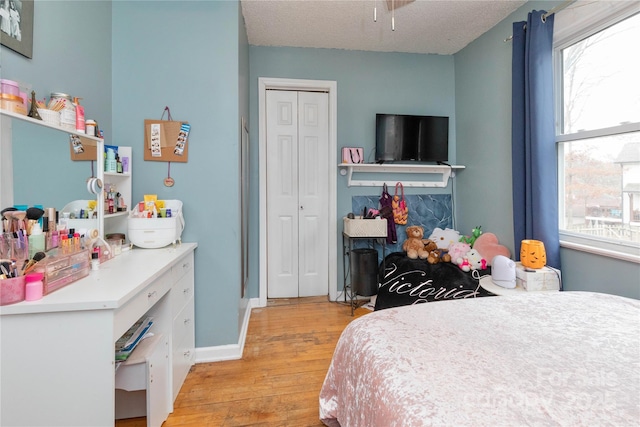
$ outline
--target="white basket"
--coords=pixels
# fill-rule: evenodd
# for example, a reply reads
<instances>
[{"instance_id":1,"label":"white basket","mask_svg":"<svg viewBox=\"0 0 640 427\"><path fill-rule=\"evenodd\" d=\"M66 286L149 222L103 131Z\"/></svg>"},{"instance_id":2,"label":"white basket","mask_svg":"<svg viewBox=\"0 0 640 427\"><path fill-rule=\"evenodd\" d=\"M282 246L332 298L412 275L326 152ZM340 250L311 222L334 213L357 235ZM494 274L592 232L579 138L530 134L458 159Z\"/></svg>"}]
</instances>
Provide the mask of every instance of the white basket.
<instances>
[{"instance_id":1,"label":"white basket","mask_svg":"<svg viewBox=\"0 0 640 427\"><path fill-rule=\"evenodd\" d=\"M61 126L61 117L60 112L55 111L46 109L37 109L38 113L44 122L56 126Z\"/></svg>"},{"instance_id":2,"label":"white basket","mask_svg":"<svg viewBox=\"0 0 640 427\"><path fill-rule=\"evenodd\" d=\"M362 219L362 217L357 217L354 219L344 217L344 233L350 237L387 237L387 219Z\"/></svg>"}]
</instances>

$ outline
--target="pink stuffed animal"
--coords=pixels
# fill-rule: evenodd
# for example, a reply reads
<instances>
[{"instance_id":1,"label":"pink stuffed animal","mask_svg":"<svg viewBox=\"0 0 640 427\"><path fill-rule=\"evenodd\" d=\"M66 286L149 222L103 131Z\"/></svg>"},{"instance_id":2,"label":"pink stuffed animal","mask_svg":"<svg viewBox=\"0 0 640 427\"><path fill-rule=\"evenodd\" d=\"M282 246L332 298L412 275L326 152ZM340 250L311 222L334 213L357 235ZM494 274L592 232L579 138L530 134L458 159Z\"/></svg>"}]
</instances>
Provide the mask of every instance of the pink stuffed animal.
<instances>
[{"instance_id":1,"label":"pink stuffed animal","mask_svg":"<svg viewBox=\"0 0 640 427\"><path fill-rule=\"evenodd\" d=\"M500 255L510 258L510 251L505 245L500 245L498 239L496 235L492 233L482 233L476 240L473 246L474 250L475 249L487 260L487 264L491 266L491 262L495 256Z\"/></svg>"},{"instance_id":2,"label":"pink stuffed animal","mask_svg":"<svg viewBox=\"0 0 640 427\"><path fill-rule=\"evenodd\" d=\"M457 259L464 257L469 250L471 250L471 246L467 243L461 242L456 242L449 245L448 252L451 258L452 262L456 262Z\"/></svg>"}]
</instances>

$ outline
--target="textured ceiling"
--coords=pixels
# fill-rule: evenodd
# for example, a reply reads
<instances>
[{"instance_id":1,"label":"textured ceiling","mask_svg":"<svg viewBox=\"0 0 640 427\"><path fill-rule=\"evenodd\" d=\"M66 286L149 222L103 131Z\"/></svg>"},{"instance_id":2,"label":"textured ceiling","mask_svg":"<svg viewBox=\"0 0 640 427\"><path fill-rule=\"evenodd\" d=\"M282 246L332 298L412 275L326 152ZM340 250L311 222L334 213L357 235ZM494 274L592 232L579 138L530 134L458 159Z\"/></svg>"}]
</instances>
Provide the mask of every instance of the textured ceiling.
<instances>
[{"instance_id":1,"label":"textured ceiling","mask_svg":"<svg viewBox=\"0 0 640 427\"><path fill-rule=\"evenodd\" d=\"M248 40L251 45L268 46L322 48L390 52L401 52L450 55L456 53L525 3L525 0L504 0L496 1L474 0L418 0L412 1L372 0L240 0L247 30ZM392 30L392 14L388 4L395 4L395 30ZM378 18L374 23L374 7Z\"/></svg>"}]
</instances>

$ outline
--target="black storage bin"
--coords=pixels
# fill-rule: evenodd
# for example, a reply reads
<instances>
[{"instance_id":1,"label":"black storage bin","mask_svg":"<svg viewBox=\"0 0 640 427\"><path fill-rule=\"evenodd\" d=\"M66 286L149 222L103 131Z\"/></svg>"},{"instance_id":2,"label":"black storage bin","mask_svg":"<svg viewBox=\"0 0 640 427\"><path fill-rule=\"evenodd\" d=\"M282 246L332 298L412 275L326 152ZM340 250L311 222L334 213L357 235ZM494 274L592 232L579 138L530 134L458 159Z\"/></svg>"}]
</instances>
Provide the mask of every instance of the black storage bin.
<instances>
[{"instance_id":1,"label":"black storage bin","mask_svg":"<svg viewBox=\"0 0 640 427\"><path fill-rule=\"evenodd\" d=\"M352 291L354 294L362 296L372 296L377 294L378 290L378 267L377 263L378 253L375 249L362 248L364 249L352 249L350 257L351 283Z\"/></svg>"}]
</instances>

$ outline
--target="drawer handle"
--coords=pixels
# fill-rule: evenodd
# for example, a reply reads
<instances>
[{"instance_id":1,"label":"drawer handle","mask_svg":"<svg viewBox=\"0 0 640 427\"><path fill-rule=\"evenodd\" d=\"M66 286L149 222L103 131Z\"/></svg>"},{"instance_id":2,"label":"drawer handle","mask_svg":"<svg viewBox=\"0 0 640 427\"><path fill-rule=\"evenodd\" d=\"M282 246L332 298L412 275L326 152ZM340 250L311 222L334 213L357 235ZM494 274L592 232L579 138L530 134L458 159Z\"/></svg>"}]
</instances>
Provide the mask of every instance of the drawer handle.
<instances>
[{"instance_id":1,"label":"drawer handle","mask_svg":"<svg viewBox=\"0 0 640 427\"><path fill-rule=\"evenodd\" d=\"M183 291L184 294L189 294L190 292L190 288L185 288Z\"/></svg>"},{"instance_id":2,"label":"drawer handle","mask_svg":"<svg viewBox=\"0 0 640 427\"><path fill-rule=\"evenodd\" d=\"M190 267L190 263L186 262L185 263L184 262L182 266L184 270L185 269L186 269Z\"/></svg>"},{"instance_id":3,"label":"drawer handle","mask_svg":"<svg viewBox=\"0 0 640 427\"><path fill-rule=\"evenodd\" d=\"M187 358L190 357L191 353L190 350L186 350L188 351L184 351L183 355Z\"/></svg>"},{"instance_id":4,"label":"drawer handle","mask_svg":"<svg viewBox=\"0 0 640 427\"><path fill-rule=\"evenodd\" d=\"M148 293L148 298L150 299L156 296L157 292L158 291L153 291Z\"/></svg>"},{"instance_id":5,"label":"drawer handle","mask_svg":"<svg viewBox=\"0 0 640 427\"><path fill-rule=\"evenodd\" d=\"M185 318L184 320L184 324L187 325L191 322L191 319L189 318Z\"/></svg>"}]
</instances>

